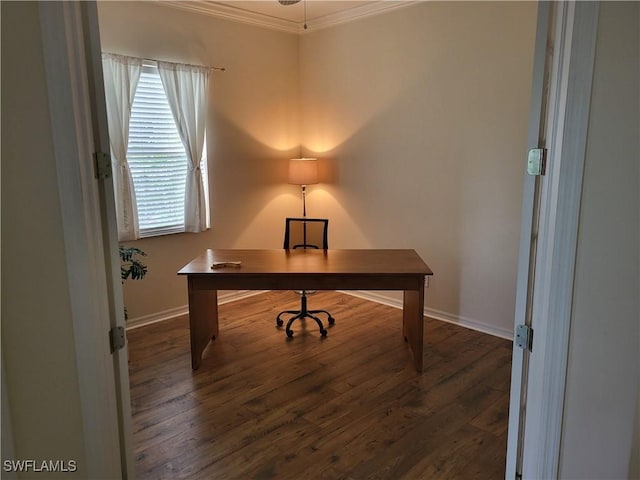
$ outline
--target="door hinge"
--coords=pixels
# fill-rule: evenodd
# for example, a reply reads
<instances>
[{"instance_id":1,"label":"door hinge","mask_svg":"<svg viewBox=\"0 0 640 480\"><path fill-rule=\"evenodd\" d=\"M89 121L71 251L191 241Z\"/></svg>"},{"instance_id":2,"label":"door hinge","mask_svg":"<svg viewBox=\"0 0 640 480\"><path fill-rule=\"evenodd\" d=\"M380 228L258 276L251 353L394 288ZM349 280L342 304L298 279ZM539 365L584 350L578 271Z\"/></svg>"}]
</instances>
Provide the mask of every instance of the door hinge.
<instances>
[{"instance_id":1,"label":"door hinge","mask_svg":"<svg viewBox=\"0 0 640 480\"><path fill-rule=\"evenodd\" d=\"M516 346L527 350L532 351L533 332L532 328L526 325L517 325L515 333L515 339L514 339Z\"/></svg>"},{"instance_id":2,"label":"door hinge","mask_svg":"<svg viewBox=\"0 0 640 480\"><path fill-rule=\"evenodd\" d=\"M547 149L543 148L537 148L529 150L528 154L527 163L527 172L529 175L536 176L545 175L547 154Z\"/></svg>"},{"instance_id":3,"label":"door hinge","mask_svg":"<svg viewBox=\"0 0 640 480\"><path fill-rule=\"evenodd\" d=\"M126 343L125 328L120 326L115 326L117 327L112 327L109 333L110 344L111 348L111 353L112 353L125 347Z\"/></svg>"},{"instance_id":4,"label":"door hinge","mask_svg":"<svg viewBox=\"0 0 640 480\"><path fill-rule=\"evenodd\" d=\"M94 156L96 168L96 178L101 179L105 179L110 178L112 172L111 159L110 155L108 153L100 152L95 152Z\"/></svg>"}]
</instances>

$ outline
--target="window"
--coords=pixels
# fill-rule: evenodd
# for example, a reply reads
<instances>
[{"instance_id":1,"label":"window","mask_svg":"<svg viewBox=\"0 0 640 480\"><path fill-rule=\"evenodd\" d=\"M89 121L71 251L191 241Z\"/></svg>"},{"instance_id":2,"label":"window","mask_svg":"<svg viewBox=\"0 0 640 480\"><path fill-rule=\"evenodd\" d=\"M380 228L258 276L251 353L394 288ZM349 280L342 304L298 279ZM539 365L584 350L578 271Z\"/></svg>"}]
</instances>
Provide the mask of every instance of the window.
<instances>
[{"instance_id":1,"label":"window","mask_svg":"<svg viewBox=\"0 0 640 480\"><path fill-rule=\"evenodd\" d=\"M209 76L211 69L203 66L151 61L110 53L103 53L102 59L113 174L113 182L119 240L126 241L148 236L187 231L196 233L204 231L210 227L208 196L206 150L206 119Z\"/></svg>"},{"instance_id":2,"label":"window","mask_svg":"<svg viewBox=\"0 0 640 480\"><path fill-rule=\"evenodd\" d=\"M188 159L173 117L163 85L156 65L150 62L144 62L131 109L127 158L133 181L138 215L139 237L147 237L185 231L185 187ZM206 153L205 147L201 164L202 179L204 187L207 224L209 219L208 184Z\"/></svg>"}]
</instances>

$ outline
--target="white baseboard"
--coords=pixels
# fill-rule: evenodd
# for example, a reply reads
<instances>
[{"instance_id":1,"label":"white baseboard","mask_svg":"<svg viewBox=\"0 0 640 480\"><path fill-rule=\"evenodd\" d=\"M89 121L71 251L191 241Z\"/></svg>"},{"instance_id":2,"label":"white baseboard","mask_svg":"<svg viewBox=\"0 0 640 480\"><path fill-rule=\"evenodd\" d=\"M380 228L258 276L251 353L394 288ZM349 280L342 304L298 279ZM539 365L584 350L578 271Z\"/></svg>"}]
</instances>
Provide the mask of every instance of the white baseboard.
<instances>
[{"instance_id":1,"label":"white baseboard","mask_svg":"<svg viewBox=\"0 0 640 480\"><path fill-rule=\"evenodd\" d=\"M467 318L425 307L424 310L424 315L437 320L458 325L467 328L510 340L513 340L513 331L500 328ZM182 306L143 316L127 320L127 330L171 319L180 316L188 314L188 305ZM340 291L340 292L395 308L403 309L402 300L385 296L378 293L367 291ZM266 290L255 291L244 290L240 291L226 291L219 294L218 300L219 304L223 304L246 298L266 292Z\"/></svg>"},{"instance_id":2,"label":"white baseboard","mask_svg":"<svg viewBox=\"0 0 640 480\"><path fill-rule=\"evenodd\" d=\"M185 305L151 314L138 317L127 320L127 324L126 329L129 330L182 316L188 314L188 305ZM250 290L242 290L240 291L229 291L219 292L218 297L218 304L220 305L242 299L246 298L266 292L266 290L260 290L256 291Z\"/></svg>"},{"instance_id":3,"label":"white baseboard","mask_svg":"<svg viewBox=\"0 0 640 480\"><path fill-rule=\"evenodd\" d=\"M513 340L513 331L508 329L504 329L468 318L455 315L434 309L426 307L424 309L424 315L437 320L458 325L467 328L478 331L509 340ZM340 292L396 308L403 309L402 299L393 298L373 292L367 291L340 291Z\"/></svg>"},{"instance_id":4,"label":"white baseboard","mask_svg":"<svg viewBox=\"0 0 640 480\"><path fill-rule=\"evenodd\" d=\"M127 319L126 324L126 329L129 330L163 321L188 314L188 305L185 305L151 314L133 318Z\"/></svg>"}]
</instances>

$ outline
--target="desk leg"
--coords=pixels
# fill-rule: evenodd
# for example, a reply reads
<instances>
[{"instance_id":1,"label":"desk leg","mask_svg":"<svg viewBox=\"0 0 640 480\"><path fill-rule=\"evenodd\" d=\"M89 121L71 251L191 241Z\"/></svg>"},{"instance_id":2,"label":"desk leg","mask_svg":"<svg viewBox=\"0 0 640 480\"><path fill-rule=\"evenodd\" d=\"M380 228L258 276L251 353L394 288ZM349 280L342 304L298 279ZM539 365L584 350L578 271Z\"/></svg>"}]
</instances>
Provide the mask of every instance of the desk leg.
<instances>
[{"instance_id":1,"label":"desk leg","mask_svg":"<svg viewBox=\"0 0 640 480\"><path fill-rule=\"evenodd\" d=\"M419 291L409 290L404 291L403 308L403 334L405 339L409 345L414 362L415 367L418 372L422 373L423 369L423 343L424 321L424 284Z\"/></svg>"},{"instance_id":2,"label":"desk leg","mask_svg":"<svg viewBox=\"0 0 640 480\"><path fill-rule=\"evenodd\" d=\"M204 350L211 340L216 338L218 334L218 323L217 290L194 290L192 287L192 280L189 278L189 314L192 370L195 370L199 368Z\"/></svg>"}]
</instances>

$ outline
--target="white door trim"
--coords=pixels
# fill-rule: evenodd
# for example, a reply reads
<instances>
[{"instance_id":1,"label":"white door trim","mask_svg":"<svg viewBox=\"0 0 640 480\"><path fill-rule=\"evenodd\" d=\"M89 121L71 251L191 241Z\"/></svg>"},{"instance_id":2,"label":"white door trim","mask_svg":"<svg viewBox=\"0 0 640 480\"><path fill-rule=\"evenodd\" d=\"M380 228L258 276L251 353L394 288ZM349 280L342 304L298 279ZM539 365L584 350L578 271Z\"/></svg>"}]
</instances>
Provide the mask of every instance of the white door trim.
<instances>
[{"instance_id":1,"label":"white door trim","mask_svg":"<svg viewBox=\"0 0 640 480\"><path fill-rule=\"evenodd\" d=\"M538 214L541 177L530 176L525 173L525 151L521 163L524 175L523 199L521 213L520 241L515 310L515 325L530 325L531 321L530 314L535 272L535 260L537 245ZM530 114L527 138L527 149L541 148L544 135L544 115L548 94L548 78L549 32L552 12L551 3L539 1L538 6L532 81ZM512 361L506 471L505 475L507 479L514 479L521 466L522 444L521 440L525 416L526 392L529 352L516 347L514 342Z\"/></svg>"},{"instance_id":2,"label":"white door trim","mask_svg":"<svg viewBox=\"0 0 640 480\"><path fill-rule=\"evenodd\" d=\"M555 115L549 146L549 177L543 189L539 243L541 251L536 269L540 272L540 284L536 286L533 302L533 322L536 337L531 359L529 375L529 398L524 439L525 452L523 467L523 478L556 478L558 473L564 405L578 228L592 84L599 6L597 2L559 2L554 6L558 12L557 38L562 38L562 50L558 56L559 69L558 80L559 93L558 110L550 113Z\"/></svg>"},{"instance_id":3,"label":"white door trim","mask_svg":"<svg viewBox=\"0 0 640 480\"><path fill-rule=\"evenodd\" d=\"M526 394L526 416L524 425L522 479L557 478L560 455L575 264L579 214L587 136L599 6L598 2L558 2L553 4L555 19L554 73L551 80L551 90L553 109L549 111L548 148L549 165L545 179L542 185L538 242L532 303L533 349L530 355ZM513 478L508 470L506 478Z\"/></svg>"},{"instance_id":4,"label":"white door trim","mask_svg":"<svg viewBox=\"0 0 640 480\"><path fill-rule=\"evenodd\" d=\"M95 2L83 2L85 33L86 65L90 95L93 131L96 151L109 154L110 150L102 65L102 57L97 6ZM112 177L98 180L98 192L100 203L106 273L109 304L111 308L111 327L126 328L120 264L114 185ZM113 352L113 360L121 449L120 447L123 477L134 479L134 465L131 403L128 356L128 348L123 348Z\"/></svg>"},{"instance_id":5,"label":"white door trim","mask_svg":"<svg viewBox=\"0 0 640 480\"><path fill-rule=\"evenodd\" d=\"M87 474L89 478L122 478L121 458L113 365L108 334L110 327L110 314L97 181L94 176L92 123L84 47L83 9L80 2L40 2L39 8L46 77L60 201L61 206L79 389Z\"/></svg>"}]
</instances>

